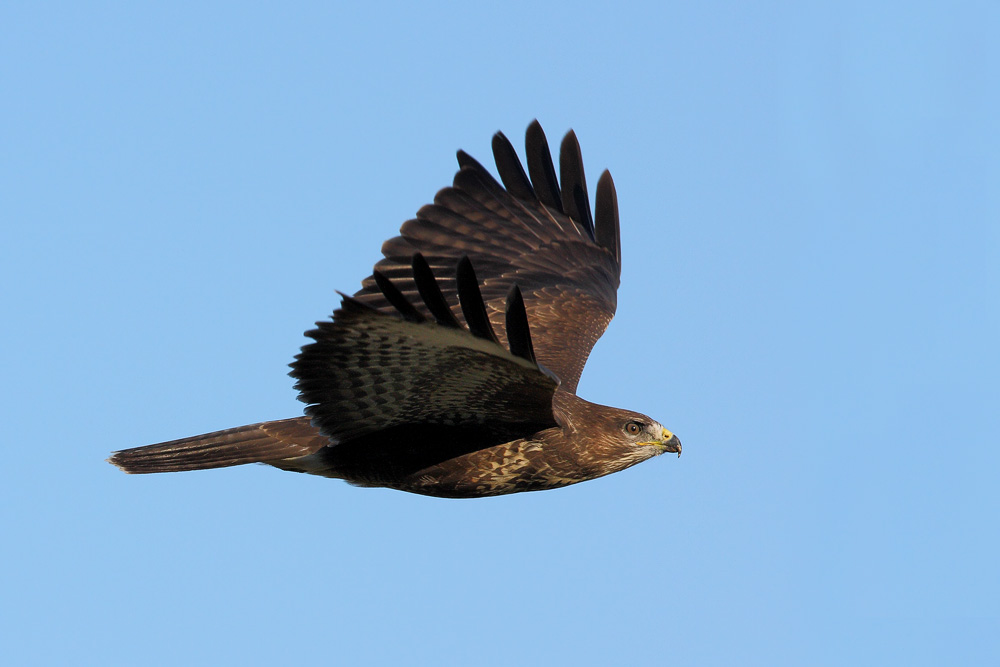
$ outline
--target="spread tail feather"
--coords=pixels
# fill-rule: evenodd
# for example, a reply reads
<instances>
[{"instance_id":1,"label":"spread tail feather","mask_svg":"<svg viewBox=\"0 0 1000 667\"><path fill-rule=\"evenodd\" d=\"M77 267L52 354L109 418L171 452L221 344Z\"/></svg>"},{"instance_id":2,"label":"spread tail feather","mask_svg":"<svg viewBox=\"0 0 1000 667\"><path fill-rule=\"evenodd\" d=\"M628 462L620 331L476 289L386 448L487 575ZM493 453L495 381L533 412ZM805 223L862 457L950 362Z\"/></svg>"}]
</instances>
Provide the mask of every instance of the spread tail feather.
<instances>
[{"instance_id":1,"label":"spread tail feather","mask_svg":"<svg viewBox=\"0 0 1000 667\"><path fill-rule=\"evenodd\" d=\"M227 467L249 463L278 461L312 454L330 442L312 426L308 418L300 417L243 426L167 442L113 452L108 461L127 473L146 473L169 472Z\"/></svg>"}]
</instances>

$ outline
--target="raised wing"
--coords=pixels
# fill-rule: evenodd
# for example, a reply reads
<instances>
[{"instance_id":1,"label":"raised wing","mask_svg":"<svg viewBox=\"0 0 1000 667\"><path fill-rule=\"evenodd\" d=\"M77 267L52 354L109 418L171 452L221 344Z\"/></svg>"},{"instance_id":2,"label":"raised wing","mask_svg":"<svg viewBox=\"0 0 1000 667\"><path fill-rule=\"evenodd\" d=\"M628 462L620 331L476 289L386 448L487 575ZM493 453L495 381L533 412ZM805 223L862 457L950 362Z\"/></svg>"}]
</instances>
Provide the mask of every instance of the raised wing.
<instances>
[{"instance_id":1,"label":"raised wing","mask_svg":"<svg viewBox=\"0 0 1000 667\"><path fill-rule=\"evenodd\" d=\"M614 315L620 275L620 242L617 200L611 175L605 170L597 185L595 217L591 215L579 144L572 130L565 136L560 149L560 179L556 175L544 133L536 120L528 128L526 138L527 175L509 141L500 132L493 137L493 151L502 187L483 166L463 152L458 153L460 168L451 187L438 191L433 204L422 207L415 218L401 225L400 235L382 244L383 256L354 298L382 312L395 312L379 285L377 275L390 280L424 317L431 314L420 299L411 264L413 254L420 252L441 284L448 308L456 315L462 310L455 287L457 260L468 255L479 276L488 318L494 329L505 332L507 295L515 284L521 289L538 362L559 376L564 390L574 392L590 351Z\"/></svg>"},{"instance_id":2,"label":"raised wing","mask_svg":"<svg viewBox=\"0 0 1000 667\"><path fill-rule=\"evenodd\" d=\"M442 440L461 431L463 437L484 440L522 437L556 425L551 402L559 381L536 363L523 302L515 285L506 301L505 328L509 351L500 344L490 324L472 263L464 256L454 270L460 306L469 327L463 327L452 311L425 259L419 253L412 257L409 277L419 295L420 308L402 294L394 282L377 271L373 278L393 313L381 312L347 295L331 321L318 323L318 328L306 333L316 341L304 347L292 365L301 399L308 404L306 411L315 426L336 445L383 434L396 440L431 431Z\"/></svg>"}]
</instances>

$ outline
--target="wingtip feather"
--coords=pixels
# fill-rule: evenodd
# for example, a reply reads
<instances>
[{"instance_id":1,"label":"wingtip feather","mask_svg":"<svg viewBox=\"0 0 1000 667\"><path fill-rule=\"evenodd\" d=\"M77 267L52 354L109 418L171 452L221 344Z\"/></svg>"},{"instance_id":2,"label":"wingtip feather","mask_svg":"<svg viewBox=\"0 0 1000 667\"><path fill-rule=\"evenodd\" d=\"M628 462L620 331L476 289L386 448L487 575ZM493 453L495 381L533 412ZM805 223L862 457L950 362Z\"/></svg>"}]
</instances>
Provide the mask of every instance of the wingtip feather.
<instances>
[{"instance_id":1,"label":"wingtip feather","mask_svg":"<svg viewBox=\"0 0 1000 667\"><path fill-rule=\"evenodd\" d=\"M492 146L495 163L502 182L504 186L510 194L522 200L537 201L537 195L512 145L503 133L499 131L493 135Z\"/></svg>"},{"instance_id":2,"label":"wingtip feather","mask_svg":"<svg viewBox=\"0 0 1000 667\"><path fill-rule=\"evenodd\" d=\"M427 261L420 252L413 254L412 263L413 277L419 293L428 309L440 325L452 328L461 328L460 324L452 312L450 307L442 292L435 276Z\"/></svg>"},{"instance_id":3,"label":"wingtip feather","mask_svg":"<svg viewBox=\"0 0 1000 667\"><path fill-rule=\"evenodd\" d=\"M598 244L610 251L616 259L619 275L621 270L620 224L618 204L616 190L613 179L609 171L605 170L601 175L597 185L595 211L595 231Z\"/></svg>"},{"instance_id":4,"label":"wingtip feather","mask_svg":"<svg viewBox=\"0 0 1000 667\"><path fill-rule=\"evenodd\" d=\"M525 139L526 157L531 182L539 200L546 206L561 213L564 212L559 185L546 136L540 124L536 119L529 124Z\"/></svg>"},{"instance_id":5,"label":"wingtip feather","mask_svg":"<svg viewBox=\"0 0 1000 667\"><path fill-rule=\"evenodd\" d=\"M508 294L505 316L508 341L511 353L537 365L533 349L524 301L519 287L514 283Z\"/></svg>"},{"instance_id":6,"label":"wingtip feather","mask_svg":"<svg viewBox=\"0 0 1000 667\"><path fill-rule=\"evenodd\" d=\"M561 196L563 209L592 240L594 239L594 224L589 204L582 158L582 153L575 133L571 128L564 137L560 149L560 168Z\"/></svg>"},{"instance_id":7,"label":"wingtip feather","mask_svg":"<svg viewBox=\"0 0 1000 667\"><path fill-rule=\"evenodd\" d=\"M478 279L470 259L467 255L463 255L456 268L456 279L460 305L470 331L474 336L499 344L499 341L491 325L480 289Z\"/></svg>"}]
</instances>

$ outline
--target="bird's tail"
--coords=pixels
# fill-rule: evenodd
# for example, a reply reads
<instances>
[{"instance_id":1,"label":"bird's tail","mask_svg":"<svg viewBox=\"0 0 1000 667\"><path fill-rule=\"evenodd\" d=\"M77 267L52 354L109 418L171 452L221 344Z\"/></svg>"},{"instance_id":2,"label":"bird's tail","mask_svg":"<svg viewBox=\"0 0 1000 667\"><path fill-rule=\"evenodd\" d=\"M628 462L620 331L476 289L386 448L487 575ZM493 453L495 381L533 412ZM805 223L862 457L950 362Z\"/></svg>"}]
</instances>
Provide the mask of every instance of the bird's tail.
<instances>
[{"instance_id":1,"label":"bird's tail","mask_svg":"<svg viewBox=\"0 0 1000 667\"><path fill-rule=\"evenodd\" d=\"M172 441L114 452L108 461L127 473L154 473L216 468L259 462L273 462L313 454L330 441L311 425L307 417L289 419L253 424Z\"/></svg>"}]
</instances>

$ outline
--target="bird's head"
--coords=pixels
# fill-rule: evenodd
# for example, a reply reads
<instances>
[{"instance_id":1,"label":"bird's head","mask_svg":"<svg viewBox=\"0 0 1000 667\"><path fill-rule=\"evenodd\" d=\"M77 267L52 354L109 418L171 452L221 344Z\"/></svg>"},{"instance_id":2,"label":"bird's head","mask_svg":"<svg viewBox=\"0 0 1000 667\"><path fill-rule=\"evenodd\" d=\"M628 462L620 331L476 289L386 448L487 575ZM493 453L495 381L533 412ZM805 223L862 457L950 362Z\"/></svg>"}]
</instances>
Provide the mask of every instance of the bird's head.
<instances>
[{"instance_id":1,"label":"bird's head","mask_svg":"<svg viewBox=\"0 0 1000 667\"><path fill-rule=\"evenodd\" d=\"M627 413L619 418L622 437L625 441L647 457L653 456L668 452L675 453L680 456L682 449L681 443L677 436L657 422L646 416L638 413Z\"/></svg>"},{"instance_id":2,"label":"bird's head","mask_svg":"<svg viewBox=\"0 0 1000 667\"><path fill-rule=\"evenodd\" d=\"M592 453L606 461L608 471L617 471L664 453L681 453L681 443L678 437L655 420L643 414L628 410L588 403L574 396L572 400L572 411L578 418L570 420L575 430L587 432L596 439Z\"/></svg>"}]
</instances>

